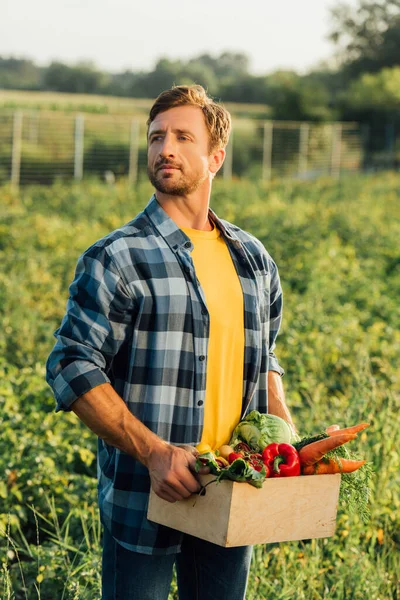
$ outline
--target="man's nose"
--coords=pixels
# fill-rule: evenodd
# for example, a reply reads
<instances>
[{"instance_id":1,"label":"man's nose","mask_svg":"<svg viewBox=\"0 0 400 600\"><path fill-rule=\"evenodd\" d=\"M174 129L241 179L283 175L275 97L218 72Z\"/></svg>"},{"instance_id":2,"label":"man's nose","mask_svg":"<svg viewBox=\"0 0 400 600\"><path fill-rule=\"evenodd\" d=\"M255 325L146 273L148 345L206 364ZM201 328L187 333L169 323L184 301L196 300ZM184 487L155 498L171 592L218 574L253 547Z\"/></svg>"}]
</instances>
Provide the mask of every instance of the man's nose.
<instances>
[{"instance_id":1,"label":"man's nose","mask_svg":"<svg viewBox=\"0 0 400 600\"><path fill-rule=\"evenodd\" d=\"M162 145L160 149L160 156L164 157L173 156L175 155L175 145L173 140L171 136L167 134L164 138Z\"/></svg>"}]
</instances>

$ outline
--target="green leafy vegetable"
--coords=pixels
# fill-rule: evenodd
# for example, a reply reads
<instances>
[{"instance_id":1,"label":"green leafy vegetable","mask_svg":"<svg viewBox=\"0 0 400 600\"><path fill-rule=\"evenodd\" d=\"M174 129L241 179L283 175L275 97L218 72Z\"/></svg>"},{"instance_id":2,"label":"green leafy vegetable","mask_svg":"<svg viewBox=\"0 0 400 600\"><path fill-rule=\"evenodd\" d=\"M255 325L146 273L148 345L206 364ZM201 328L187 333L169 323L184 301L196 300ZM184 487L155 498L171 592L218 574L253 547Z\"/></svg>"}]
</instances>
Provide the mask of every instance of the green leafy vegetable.
<instances>
[{"instance_id":1,"label":"green leafy vegetable","mask_svg":"<svg viewBox=\"0 0 400 600\"><path fill-rule=\"evenodd\" d=\"M358 514L363 523L368 523L370 516L370 510L369 505L371 493L371 479L373 475L372 463L367 463L354 473L342 474L339 496L339 504L351 514Z\"/></svg>"},{"instance_id":2,"label":"green leafy vegetable","mask_svg":"<svg viewBox=\"0 0 400 600\"><path fill-rule=\"evenodd\" d=\"M230 446L234 446L241 441L243 441L250 445L255 451L260 452L268 445L272 443L286 443L291 444L296 441L298 437L287 422L279 417L271 414L263 414L253 409L237 426L233 432L230 442Z\"/></svg>"},{"instance_id":3,"label":"green leafy vegetable","mask_svg":"<svg viewBox=\"0 0 400 600\"><path fill-rule=\"evenodd\" d=\"M317 441L328 438L329 437L327 433L324 432L316 435L304 436L297 441L293 443L293 445L296 449L298 452L305 446Z\"/></svg>"},{"instance_id":4,"label":"green leafy vegetable","mask_svg":"<svg viewBox=\"0 0 400 600\"><path fill-rule=\"evenodd\" d=\"M197 473L200 469L200 468L205 466L209 467L212 474L217 475L216 481L218 482L223 479L228 479L239 482L246 482L256 487L260 488L266 478L266 471L264 466L261 471L257 471L248 463L244 459L239 458L232 462L229 467L221 468L217 463L213 454L209 452L203 454L196 459L195 469Z\"/></svg>"},{"instance_id":5,"label":"green leafy vegetable","mask_svg":"<svg viewBox=\"0 0 400 600\"><path fill-rule=\"evenodd\" d=\"M246 482L260 489L266 477L266 471L264 466L261 471L257 471L252 467L242 458L235 459L229 467L223 470L223 473L220 479L229 479L240 482Z\"/></svg>"},{"instance_id":6,"label":"green leafy vegetable","mask_svg":"<svg viewBox=\"0 0 400 600\"><path fill-rule=\"evenodd\" d=\"M371 463L367 463L358 470L352 473L342 473L339 497L339 503L342 508L352 514L358 514L361 519L364 523L368 523L370 516L370 511L369 504L371 493L371 479L373 475L373 469ZM328 458L346 458L358 460L359 456L353 451L344 446L340 446L324 455Z\"/></svg>"},{"instance_id":7,"label":"green leafy vegetable","mask_svg":"<svg viewBox=\"0 0 400 600\"><path fill-rule=\"evenodd\" d=\"M206 466L210 468L210 473L217 475L221 473L221 468L216 461L215 456L212 452L207 452L201 454L197 459L195 464L195 468L196 472L199 472L200 468Z\"/></svg>"}]
</instances>

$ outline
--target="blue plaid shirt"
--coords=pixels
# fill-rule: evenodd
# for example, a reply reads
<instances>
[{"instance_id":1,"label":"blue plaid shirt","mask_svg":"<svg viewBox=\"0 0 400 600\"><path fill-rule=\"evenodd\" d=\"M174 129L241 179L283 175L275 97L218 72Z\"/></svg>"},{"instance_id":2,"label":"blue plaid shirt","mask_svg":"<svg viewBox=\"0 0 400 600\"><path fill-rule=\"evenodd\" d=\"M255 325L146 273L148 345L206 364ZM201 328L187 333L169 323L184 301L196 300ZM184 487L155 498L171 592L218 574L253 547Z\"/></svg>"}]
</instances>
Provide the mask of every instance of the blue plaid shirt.
<instances>
[{"instance_id":1,"label":"blue plaid shirt","mask_svg":"<svg viewBox=\"0 0 400 600\"><path fill-rule=\"evenodd\" d=\"M57 410L69 411L74 400L100 384L109 382L126 403L130 411L158 436L171 443L196 445L202 437L210 318L204 296L191 259L192 243L160 206L154 195L145 209L130 222L92 245L79 259L64 318L55 334L57 341L47 361L47 381L52 388L57 402ZM250 234L218 217L210 210L209 217L220 230L229 249L243 290L245 339L242 416L250 410L268 411L268 370L283 372L273 352L281 320L282 294L277 267L259 240ZM150 480L147 468L132 457L98 439L98 488L101 519L115 539L129 550L156 555L179 552L183 534L147 520Z\"/></svg>"}]
</instances>

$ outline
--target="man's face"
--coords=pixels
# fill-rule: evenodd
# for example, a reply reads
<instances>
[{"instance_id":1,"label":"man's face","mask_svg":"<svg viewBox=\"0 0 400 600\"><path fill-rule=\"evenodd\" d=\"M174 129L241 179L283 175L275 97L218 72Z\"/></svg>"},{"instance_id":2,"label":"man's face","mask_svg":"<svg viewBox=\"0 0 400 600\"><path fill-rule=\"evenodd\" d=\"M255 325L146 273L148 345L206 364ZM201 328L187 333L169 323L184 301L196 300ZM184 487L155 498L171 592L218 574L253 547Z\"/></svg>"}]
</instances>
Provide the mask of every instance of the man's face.
<instances>
[{"instance_id":1,"label":"man's face","mask_svg":"<svg viewBox=\"0 0 400 600\"><path fill-rule=\"evenodd\" d=\"M148 175L151 182L156 189L163 193L175 196L183 196L192 193L218 169L214 167L213 155L209 151L209 135L202 110L198 107L187 105L173 108L158 114L150 125L148 135Z\"/></svg>"}]
</instances>

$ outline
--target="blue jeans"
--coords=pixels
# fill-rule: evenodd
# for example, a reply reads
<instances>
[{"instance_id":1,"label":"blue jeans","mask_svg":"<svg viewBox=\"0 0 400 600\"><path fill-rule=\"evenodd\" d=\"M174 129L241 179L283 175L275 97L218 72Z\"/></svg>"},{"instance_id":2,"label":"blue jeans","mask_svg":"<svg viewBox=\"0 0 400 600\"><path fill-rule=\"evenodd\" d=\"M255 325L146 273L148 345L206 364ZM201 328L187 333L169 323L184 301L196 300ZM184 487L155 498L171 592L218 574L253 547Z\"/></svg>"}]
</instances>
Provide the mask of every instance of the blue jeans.
<instances>
[{"instance_id":1,"label":"blue jeans","mask_svg":"<svg viewBox=\"0 0 400 600\"><path fill-rule=\"evenodd\" d=\"M177 581L180 600L244 600L252 554L252 546L225 548L185 534L181 552L176 554L159 556L141 554L127 550L115 541L108 531L104 528L102 579L102 600L168 600L174 565L176 560Z\"/></svg>"}]
</instances>

